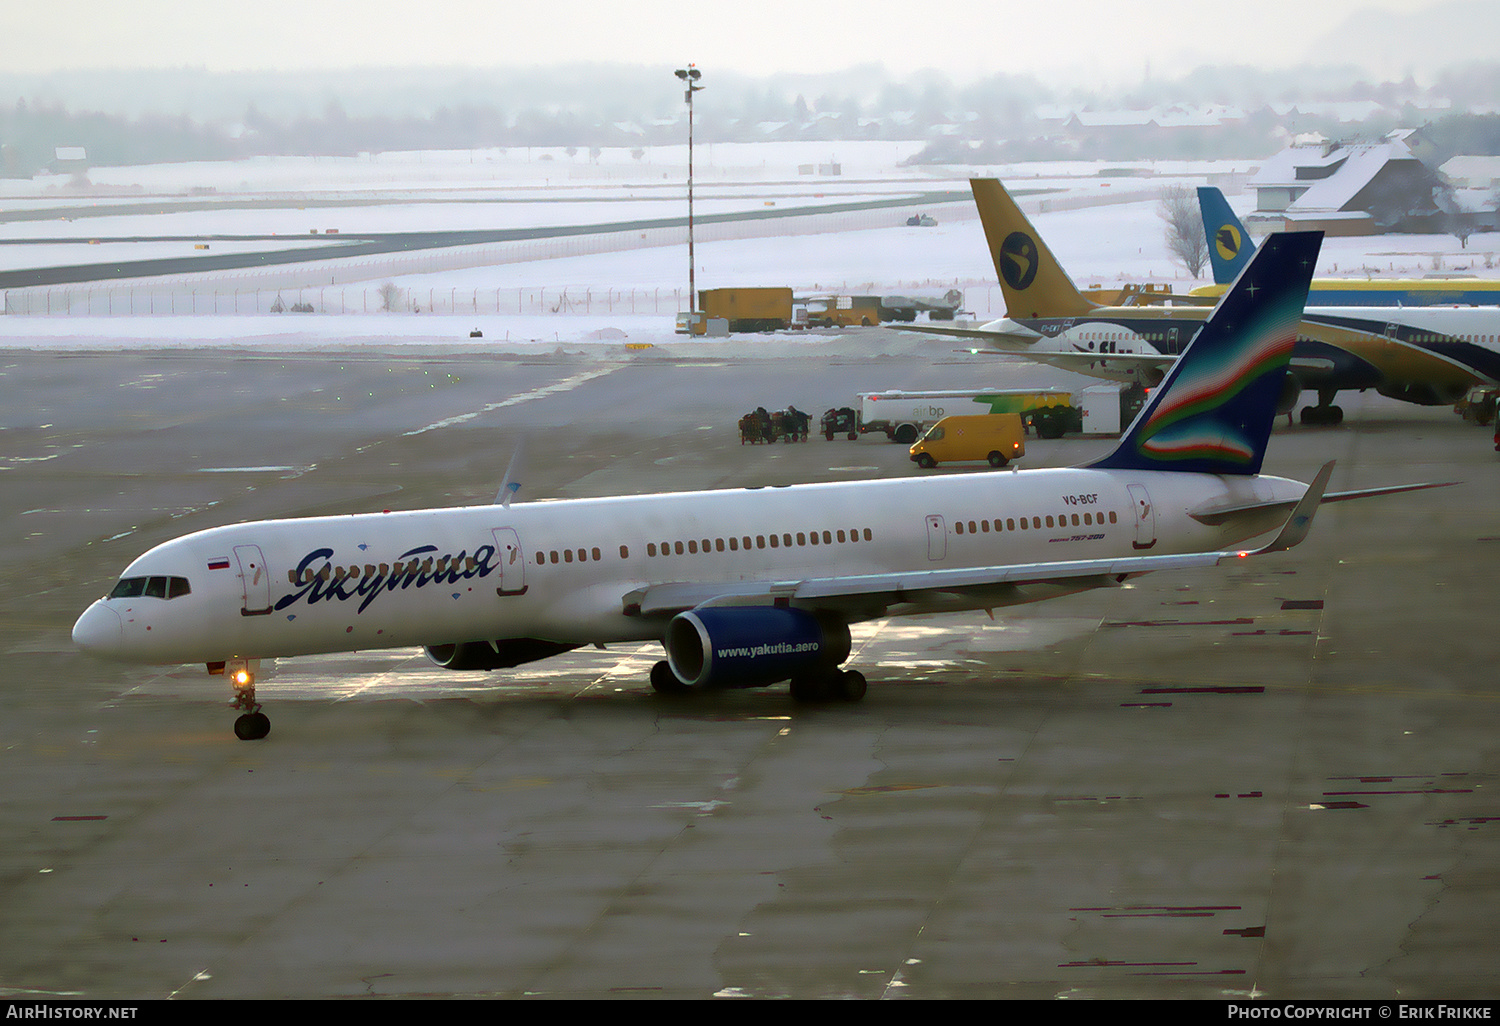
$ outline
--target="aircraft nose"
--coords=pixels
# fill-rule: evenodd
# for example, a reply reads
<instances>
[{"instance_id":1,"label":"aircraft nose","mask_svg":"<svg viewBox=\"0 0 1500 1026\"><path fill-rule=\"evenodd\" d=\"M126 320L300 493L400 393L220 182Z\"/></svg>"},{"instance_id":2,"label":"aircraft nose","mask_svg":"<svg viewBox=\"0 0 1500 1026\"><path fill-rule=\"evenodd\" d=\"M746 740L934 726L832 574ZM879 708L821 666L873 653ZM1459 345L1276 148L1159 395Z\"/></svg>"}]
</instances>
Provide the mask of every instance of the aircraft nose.
<instances>
[{"instance_id":1,"label":"aircraft nose","mask_svg":"<svg viewBox=\"0 0 1500 1026\"><path fill-rule=\"evenodd\" d=\"M116 612L101 601L95 601L79 618L72 629L72 638L79 647L86 651L98 654L108 654L119 649L122 637L122 621Z\"/></svg>"}]
</instances>

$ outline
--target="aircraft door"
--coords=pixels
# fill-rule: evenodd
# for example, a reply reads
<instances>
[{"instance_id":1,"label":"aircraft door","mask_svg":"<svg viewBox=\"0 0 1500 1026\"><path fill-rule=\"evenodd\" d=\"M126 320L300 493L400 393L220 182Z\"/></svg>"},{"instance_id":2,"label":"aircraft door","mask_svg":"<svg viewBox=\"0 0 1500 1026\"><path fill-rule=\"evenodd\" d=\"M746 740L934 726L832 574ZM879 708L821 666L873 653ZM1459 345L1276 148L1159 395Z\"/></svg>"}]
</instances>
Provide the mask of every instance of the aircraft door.
<instances>
[{"instance_id":1,"label":"aircraft door","mask_svg":"<svg viewBox=\"0 0 1500 1026\"><path fill-rule=\"evenodd\" d=\"M242 611L243 616L266 615L271 612L270 577L262 552L257 545L238 545L233 550L238 566L243 598Z\"/></svg>"},{"instance_id":2,"label":"aircraft door","mask_svg":"<svg viewBox=\"0 0 1500 1026\"><path fill-rule=\"evenodd\" d=\"M517 532L511 528L500 528L491 530L494 539L497 562L500 568L501 580L496 593L502 596L520 595L525 593L527 589L525 577L525 558Z\"/></svg>"},{"instance_id":3,"label":"aircraft door","mask_svg":"<svg viewBox=\"0 0 1500 1026\"><path fill-rule=\"evenodd\" d=\"M926 520L928 547L928 557L930 561L940 561L946 558L946 527L944 518L939 515L927 515Z\"/></svg>"},{"instance_id":4,"label":"aircraft door","mask_svg":"<svg viewBox=\"0 0 1500 1026\"><path fill-rule=\"evenodd\" d=\"M1136 537L1132 546L1137 549L1150 549L1156 544L1156 521L1154 507L1148 493L1142 484L1129 484L1128 489L1134 506L1136 529Z\"/></svg>"}]
</instances>

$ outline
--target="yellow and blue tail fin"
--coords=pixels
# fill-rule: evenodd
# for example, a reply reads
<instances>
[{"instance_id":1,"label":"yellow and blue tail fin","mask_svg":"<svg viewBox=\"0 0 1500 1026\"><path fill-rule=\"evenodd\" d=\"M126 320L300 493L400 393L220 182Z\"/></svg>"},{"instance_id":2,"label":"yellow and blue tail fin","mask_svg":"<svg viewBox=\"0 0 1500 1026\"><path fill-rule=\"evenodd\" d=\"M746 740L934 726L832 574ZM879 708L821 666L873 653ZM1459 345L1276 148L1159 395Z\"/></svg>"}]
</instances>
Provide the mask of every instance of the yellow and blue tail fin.
<instances>
[{"instance_id":1,"label":"yellow and blue tail fin","mask_svg":"<svg viewBox=\"0 0 1500 1026\"><path fill-rule=\"evenodd\" d=\"M1006 302L1007 312L1011 318L1042 318L1083 316L1096 307L1079 292L1013 199L997 179L971 179L971 187L995 268Z\"/></svg>"},{"instance_id":2,"label":"yellow and blue tail fin","mask_svg":"<svg viewBox=\"0 0 1500 1026\"><path fill-rule=\"evenodd\" d=\"M1264 243L1184 351L1128 429L1115 450L1090 466L1111 469L1157 470L1251 476L1260 472L1322 239L1321 231L1273 234Z\"/></svg>"},{"instance_id":3,"label":"yellow and blue tail fin","mask_svg":"<svg viewBox=\"0 0 1500 1026\"><path fill-rule=\"evenodd\" d=\"M1242 224L1230 207L1222 193L1217 187L1198 187L1198 195L1212 273L1216 284L1227 284L1233 281L1257 249Z\"/></svg>"}]
</instances>

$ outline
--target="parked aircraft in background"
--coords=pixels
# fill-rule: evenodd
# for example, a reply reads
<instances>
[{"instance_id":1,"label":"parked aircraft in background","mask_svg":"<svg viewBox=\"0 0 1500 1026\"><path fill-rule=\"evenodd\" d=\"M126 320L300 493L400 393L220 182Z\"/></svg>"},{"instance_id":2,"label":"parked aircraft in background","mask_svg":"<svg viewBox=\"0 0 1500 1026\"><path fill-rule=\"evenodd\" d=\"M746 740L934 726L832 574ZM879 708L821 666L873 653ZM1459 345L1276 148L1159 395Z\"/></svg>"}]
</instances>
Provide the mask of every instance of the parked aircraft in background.
<instances>
[{"instance_id":1,"label":"parked aircraft in background","mask_svg":"<svg viewBox=\"0 0 1500 1026\"><path fill-rule=\"evenodd\" d=\"M1209 315L1209 306L1097 306L1083 297L1014 201L997 180L976 178L971 185L1007 305L1007 317L973 328L912 325L900 329L987 341L998 348L979 351L1018 356L1107 379L1149 385L1157 382ZM1305 388L1318 392L1318 404L1301 410L1303 424L1336 424L1342 420L1342 409L1332 403L1337 391L1374 388L1383 395L1422 405L1451 404L1476 384L1500 384L1500 307L1424 308L1325 307L1307 311L1302 318L1279 409L1291 411Z\"/></svg>"},{"instance_id":2,"label":"parked aircraft in background","mask_svg":"<svg viewBox=\"0 0 1500 1026\"><path fill-rule=\"evenodd\" d=\"M1148 571L1212 565L1248 554L1233 545L1281 529L1258 553L1288 549L1305 537L1319 502L1423 486L1325 495L1332 463L1309 486L1260 473L1320 236L1307 233L1273 238L1257 255L1110 455L1079 468L601 498L242 523L200 531L156 546L131 563L111 592L84 611L72 631L77 645L101 657L146 663L201 662L232 679L241 739L265 737L270 723L255 700L254 680L263 659L374 648L424 646L432 661L455 670L501 670L586 645L661 642L667 655L649 673L657 691L761 686L788 679L797 700L859 700L867 687L860 672L840 668L851 652L850 623L892 615L998 608L1111 585Z\"/></svg>"},{"instance_id":3,"label":"parked aircraft in background","mask_svg":"<svg viewBox=\"0 0 1500 1026\"><path fill-rule=\"evenodd\" d=\"M1308 306L1373 306L1500 305L1500 281L1468 277L1433 276L1421 278L1314 278L1309 289ZM1192 289L1188 295L1218 298L1257 248L1218 187L1205 186L1197 188L1212 273L1216 284Z\"/></svg>"}]
</instances>

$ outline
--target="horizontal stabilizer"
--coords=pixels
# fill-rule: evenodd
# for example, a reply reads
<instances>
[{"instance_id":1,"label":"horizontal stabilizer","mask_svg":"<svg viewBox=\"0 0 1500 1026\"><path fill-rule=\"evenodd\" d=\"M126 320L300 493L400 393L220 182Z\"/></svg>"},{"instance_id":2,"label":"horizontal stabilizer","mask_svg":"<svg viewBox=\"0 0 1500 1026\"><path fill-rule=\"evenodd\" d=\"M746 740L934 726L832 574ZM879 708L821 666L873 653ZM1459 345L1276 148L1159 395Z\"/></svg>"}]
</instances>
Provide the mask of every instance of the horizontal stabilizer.
<instances>
[{"instance_id":1,"label":"horizontal stabilizer","mask_svg":"<svg viewBox=\"0 0 1500 1026\"><path fill-rule=\"evenodd\" d=\"M1019 345L1030 346L1044 337L1040 333L1029 330L1022 332L1007 332L984 328L966 328L908 324L894 324L889 326L901 331L950 337L981 339L997 342L1009 342Z\"/></svg>"},{"instance_id":2,"label":"horizontal stabilizer","mask_svg":"<svg viewBox=\"0 0 1500 1026\"><path fill-rule=\"evenodd\" d=\"M1292 500L1283 499L1261 502L1209 507L1188 512L1192 518L1207 525L1216 526L1248 515L1292 508L1295 504ZM1461 483L1456 481L1419 483L1326 493L1320 498L1320 504L1324 504L1412 491L1454 486Z\"/></svg>"}]
</instances>

